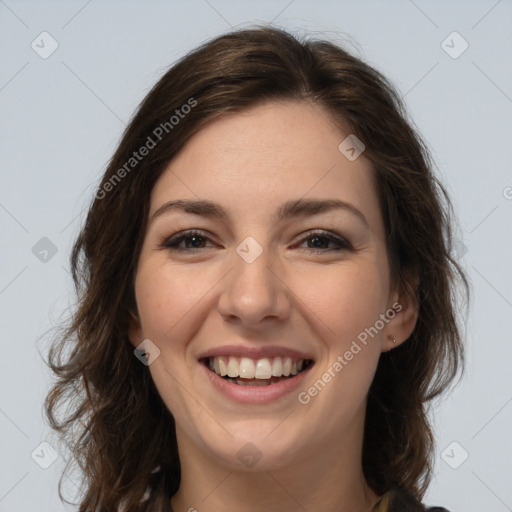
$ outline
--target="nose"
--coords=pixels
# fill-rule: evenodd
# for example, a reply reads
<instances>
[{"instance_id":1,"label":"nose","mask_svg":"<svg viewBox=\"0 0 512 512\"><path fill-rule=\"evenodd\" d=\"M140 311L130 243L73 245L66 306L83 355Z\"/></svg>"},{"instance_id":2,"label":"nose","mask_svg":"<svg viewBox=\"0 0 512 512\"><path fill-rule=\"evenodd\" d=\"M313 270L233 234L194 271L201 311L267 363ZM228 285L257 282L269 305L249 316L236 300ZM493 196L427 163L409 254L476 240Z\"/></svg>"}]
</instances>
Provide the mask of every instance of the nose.
<instances>
[{"instance_id":1,"label":"nose","mask_svg":"<svg viewBox=\"0 0 512 512\"><path fill-rule=\"evenodd\" d=\"M262 322L285 320L289 316L291 305L290 297L291 292L286 285L283 274L282 267L278 265L275 256L269 250L263 249L263 251L254 261L250 262L242 257L235 251L233 257L234 267L221 282L223 287L218 303L218 308L221 314L227 321L236 322L248 328L262 327Z\"/></svg>"}]
</instances>

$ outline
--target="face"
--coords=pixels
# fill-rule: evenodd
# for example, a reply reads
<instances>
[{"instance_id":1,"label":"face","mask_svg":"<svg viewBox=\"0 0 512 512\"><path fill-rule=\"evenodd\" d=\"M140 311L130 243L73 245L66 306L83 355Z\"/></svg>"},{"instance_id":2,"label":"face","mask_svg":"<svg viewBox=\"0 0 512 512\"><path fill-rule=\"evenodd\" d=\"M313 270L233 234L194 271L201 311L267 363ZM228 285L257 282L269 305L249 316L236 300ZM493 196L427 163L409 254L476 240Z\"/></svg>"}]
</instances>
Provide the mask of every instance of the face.
<instances>
[{"instance_id":1,"label":"face","mask_svg":"<svg viewBox=\"0 0 512 512\"><path fill-rule=\"evenodd\" d=\"M411 334L416 316L406 301L391 286L384 229L370 163L363 154L351 162L337 147L351 133L341 131L321 106L298 102L270 102L212 121L192 138L170 164L152 190L149 219L134 284L138 311L129 334L134 347L148 339L160 352L148 368L162 398L176 420L179 449L196 450L229 467L251 471L251 460L258 460L257 469L270 469L292 464L312 454L334 452L342 439L355 438L362 430L367 393L381 353L399 344Z\"/></svg>"}]
</instances>

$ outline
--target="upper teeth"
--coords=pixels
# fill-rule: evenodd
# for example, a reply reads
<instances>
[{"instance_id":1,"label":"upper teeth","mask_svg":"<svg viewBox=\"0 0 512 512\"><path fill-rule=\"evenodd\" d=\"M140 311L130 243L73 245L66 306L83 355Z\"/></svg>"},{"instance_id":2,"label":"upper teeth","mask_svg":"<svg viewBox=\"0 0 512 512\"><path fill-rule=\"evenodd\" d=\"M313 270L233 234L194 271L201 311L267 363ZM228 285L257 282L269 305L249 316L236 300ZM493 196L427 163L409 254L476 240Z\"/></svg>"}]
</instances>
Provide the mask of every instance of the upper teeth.
<instances>
[{"instance_id":1,"label":"upper teeth","mask_svg":"<svg viewBox=\"0 0 512 512\"><path fill-rule=\"evenodd\" d=\"M269 379L272 377L280 377L284 376L295 375L303 369L304 359L292 361L291 357L284 357L264 358L255 360L245 357L240 358L232 356L218 356L209 359L209 368L218 375L222 376L226 376L234 378L239 377L249 379Z\"/></svg>"}]
</instances>

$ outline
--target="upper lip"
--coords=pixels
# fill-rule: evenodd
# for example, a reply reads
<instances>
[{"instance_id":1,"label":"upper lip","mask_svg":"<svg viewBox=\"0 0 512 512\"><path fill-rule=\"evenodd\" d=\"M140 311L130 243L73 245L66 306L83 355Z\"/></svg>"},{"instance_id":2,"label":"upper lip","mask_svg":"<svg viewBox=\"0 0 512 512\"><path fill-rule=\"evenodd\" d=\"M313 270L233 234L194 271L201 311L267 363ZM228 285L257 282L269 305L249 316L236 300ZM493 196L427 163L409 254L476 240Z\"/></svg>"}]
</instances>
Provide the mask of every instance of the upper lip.
<instances>
[{"instance_id":1,"label":"upper lip","mask_svg":"<svg viewBox=\"0 0 512 512\"><path fill-rule=\"evenodd\" d=\"M260 359L270 357L289 357L296 360L302 359L305 360L313 360L313 357L309 354L293 349L280 346L272 345L261 347L251 347L240 345L225 345L223 346L215 347L208 350L200 355L199 359L206 358L210 358L220 356L225 356L246 357L252 359Z\"/></svg>"}]
</instances>

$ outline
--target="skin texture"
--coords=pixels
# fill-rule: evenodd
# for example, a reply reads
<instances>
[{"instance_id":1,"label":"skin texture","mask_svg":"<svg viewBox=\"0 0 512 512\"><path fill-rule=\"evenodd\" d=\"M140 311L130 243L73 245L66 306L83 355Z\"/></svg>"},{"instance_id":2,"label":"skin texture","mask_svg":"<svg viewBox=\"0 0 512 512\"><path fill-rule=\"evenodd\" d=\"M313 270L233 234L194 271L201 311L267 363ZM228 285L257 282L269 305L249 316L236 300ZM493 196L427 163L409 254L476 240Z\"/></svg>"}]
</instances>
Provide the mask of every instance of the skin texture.
<instances>
[{"instance_id":1,"label":"skin texture","mask_svg":"<svg viewBox=\"0 0 512 512\"><path fill-rule=\"evenodd\" d=\"M370 511L379 497L367 486L360 467L366 398L381 352L394 348L409 337L417 320L417 304L392 286L385 242L385 233L369 161L363 155L351 162L337 148L350 131L342 133L322 106L304 102L269 102L212 121L193 137L169 165L152 190L150 216L167 201L178 199L204 199L220 203L230 216L227 221L171 210L149 221L137 271L135 286L138 312L130 328L130 340L135 347L148 338L160 349L160 355L148 368L162 398L175 417L182 472L181 488L171 501L175 512L196 509L200 512L241 509L246 511L347 510ZM197 359L207 350L225 344L252 346L278 345L312 354L315 364L298 390L268 404L239 404L214 389ZM312 386L347 350L365 328L369 328L398 301L400 309L361 349L307 404L300 404L296 395ZM316 215L275 221L273 216L283 202L298 199L341 199L361 210L369 226L347 211L339 209ZM197 252L171 251L161 243L177 232L193 228L204 232ZM255 238L263 253L249 264L235 250L247 236ZM341 249L324 239L316 244L310 230L324 230L351 243L353 250ZM249 441L262 453L259 461L248 469L236 454ZM190 241L179 244L182 249L195 246Z\"/></svg>"}]
</instances>

